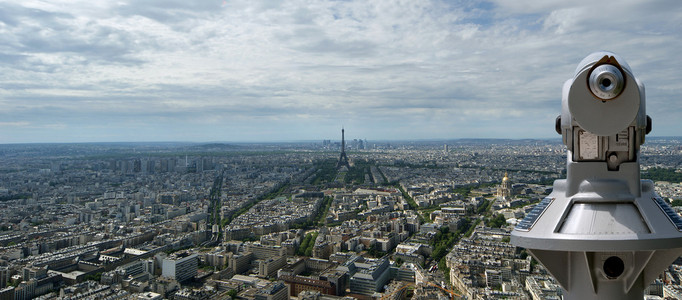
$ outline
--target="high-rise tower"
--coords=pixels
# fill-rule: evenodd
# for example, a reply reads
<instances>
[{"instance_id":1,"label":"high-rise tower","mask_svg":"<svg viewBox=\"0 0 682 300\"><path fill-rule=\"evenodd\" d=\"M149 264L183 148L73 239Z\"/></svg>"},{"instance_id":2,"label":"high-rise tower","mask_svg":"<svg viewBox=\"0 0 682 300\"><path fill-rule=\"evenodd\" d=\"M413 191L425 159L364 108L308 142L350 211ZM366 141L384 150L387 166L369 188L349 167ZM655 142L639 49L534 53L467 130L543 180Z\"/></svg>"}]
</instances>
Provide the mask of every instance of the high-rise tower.
<instances>
[{"instance_id":1,"label":"high-rise tower","mask_svg":"<svg viewBox=\"0 0 682 300\"><path fill-rule=\"evenodd\" d=\"M337 168L344 168L342 167L350 168L348 158L345 152L345 135L343 127L342 129L342 134L341 153L337 164Z\"/></svg>"}]
</instances>

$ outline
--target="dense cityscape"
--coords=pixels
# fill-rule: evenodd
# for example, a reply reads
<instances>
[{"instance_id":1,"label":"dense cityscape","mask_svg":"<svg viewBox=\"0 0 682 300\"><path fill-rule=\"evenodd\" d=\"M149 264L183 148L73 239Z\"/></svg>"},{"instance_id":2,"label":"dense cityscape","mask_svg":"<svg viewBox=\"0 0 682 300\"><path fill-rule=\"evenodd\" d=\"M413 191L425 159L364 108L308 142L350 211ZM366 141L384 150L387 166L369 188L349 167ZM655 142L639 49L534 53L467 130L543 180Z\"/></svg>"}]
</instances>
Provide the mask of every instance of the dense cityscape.
<instances>
[{"instance_id":1,"label":"dense cityscape","mask_svg":"<svg viewBox=\"0 0 682 300\"><path fill-rule=\"evenodd\" d=\"M541 299L560 300L682 300L682 117L682 59L677 59L682 42L682 1L610 1L288 0L138 1L8 0L0 5L0 300L52 299L199 300L369 300Z\"/></svg>"},{"instance_id":2,"label":"dense cityscape","mask_svg":"<svg viewBox=\"0 0 682 300\"><path fill-rule=\"evenodd\" d=\"M565 148L559 140L468 140L413 142L371 142L355 139L347 143L329 140L316 143L230 144L151 143L121 144L17 144L0 146L0 201L0 299L498 299L561 299L561 287L526 251L508 244L511 230L552 188L552 181L565 175ZM652 138L641 148L642 177L654 179L658 193L675 206L682 204L682 140L678 138ZM650 299L679 298L682 293L682 261L663 272L647 291Z\"/></svg>"}]
</instances>

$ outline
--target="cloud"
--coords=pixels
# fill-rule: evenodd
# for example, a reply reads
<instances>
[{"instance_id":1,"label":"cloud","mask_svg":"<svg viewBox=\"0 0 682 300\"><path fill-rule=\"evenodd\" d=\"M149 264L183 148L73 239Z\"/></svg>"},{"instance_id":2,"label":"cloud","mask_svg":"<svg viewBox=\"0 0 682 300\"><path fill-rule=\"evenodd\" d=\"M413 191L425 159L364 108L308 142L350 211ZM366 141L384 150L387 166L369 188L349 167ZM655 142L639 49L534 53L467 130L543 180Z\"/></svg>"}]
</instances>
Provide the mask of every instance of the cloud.
<instances>
[{"instance_id":1,"label":"cloud","mask_svg":"<svg viewBox=\"0 0 682 300\"><path fill-rule=\"evenodd\" d=\"M7 124L18 124L6 140L49 141L170 140L252 140L321 139L334 137L342 124L368 139L476 137L553 137L553 119L560 111L561 84L572 76L578 62L590 52L606 49L625 57L637 76L647 84L648 112L655 119L666 119L665 127L655 129L654 134L680 135L681 122L669 121L682 112L677 100L680 90L682 63L675 58L680 45L678 2L594 1L382 1L224 1L156 1L103 2L81 1L29 1L0 3L0 97ZM43 126L43 134L30 126Z\"/></svg>"},{"instance_id":2,"label":"cloud","mask_svg":"<svg viewBox=\"0 0 682 300\"><path fill-rule=\"evenodd\" d=\"M0 127L24 127L30 125L30 122L20 121L18 122L0 122Z\"/></svg>"}]
</instances>

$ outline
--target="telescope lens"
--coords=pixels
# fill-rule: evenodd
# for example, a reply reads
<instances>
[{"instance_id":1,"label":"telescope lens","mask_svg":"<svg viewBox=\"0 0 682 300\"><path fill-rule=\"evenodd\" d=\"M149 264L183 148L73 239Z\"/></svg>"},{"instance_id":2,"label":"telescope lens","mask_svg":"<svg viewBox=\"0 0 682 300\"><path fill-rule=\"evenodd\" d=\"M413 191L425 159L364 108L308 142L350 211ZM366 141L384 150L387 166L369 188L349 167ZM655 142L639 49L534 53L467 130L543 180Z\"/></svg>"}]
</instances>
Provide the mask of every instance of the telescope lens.
<instances>
[{"instance_id":1,"label":"telescope lens","mask_svg":"<svg viewBox=\"0 0 682 300\"><path fill-rule=\"evenodd\" d=\"M606 88L610 87L611 83L611 82L608 78L604 78L601 83L601 87L608 87Z\"/></svg>"},{"instance_id":2,"label":"telescope lens","mask_svg":"<svg viewBox=\"0 0 682 300\"><path fill-rule=\"evenodd\" d=\"M621 258L620 258L616 256L612 256L608 258L607 258L603 265L603 269L605 274L608 278L613 279L617 278L621 275L623 274L625 268L624 263Z\"/></svg>"},{"instance_id":3,"label":"telescope lens","mask_svg":"<svg viewBox=\"0 0 682 300\"><path fill-rule=\"evenodd\" d=\"M589 86L592 93L598 98L602 100L610 100L617 97L622 91L624 87L624 79L620 70L614 66L609 64L605 64L597 67L592 71L589 77Z\"/></svg>"}]
</instances>

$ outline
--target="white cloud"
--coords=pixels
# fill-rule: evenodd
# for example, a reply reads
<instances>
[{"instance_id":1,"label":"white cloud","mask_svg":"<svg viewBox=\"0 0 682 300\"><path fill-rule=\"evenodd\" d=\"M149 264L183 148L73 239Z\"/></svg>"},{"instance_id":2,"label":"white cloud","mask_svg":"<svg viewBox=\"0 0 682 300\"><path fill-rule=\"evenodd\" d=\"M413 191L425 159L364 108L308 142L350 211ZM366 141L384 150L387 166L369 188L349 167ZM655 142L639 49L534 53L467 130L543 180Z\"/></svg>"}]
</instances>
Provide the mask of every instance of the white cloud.
<instances>
[{"instance_id":1,"label":"white cloud","mask_svg":"<svg viewBox=\"0 0 682 300\"><path fill-rule=\"evenodd\" d=\"M191 140L318 139L334 137L340 125L365 124L353 130L369 139L465 137L460 129L489 136L552 137L552 119L559 113L561 86L584 56L594 51L608 49L626 58L637 75L647 84L648 110L654 119L679 115L682 109L675 101L679 95L682 64L675 58L681 42L678 30L682 17L676 12L681 4L659 1L643 4L638 1L601 2L587 1L508 1L457 3L434 1L225 1L156 1L130 2L19 1L0 3L0 101L6 109L0 116L11 122L38 118L42 124L65 124L53 134L65 141L84 137L129 140L131 122L139 128L135 140ZM27 123L25 131L17 130L15 135L38 143L51 133L31 131ZM680 135L681 124L660 129L660 135ZM501 123L518 125L511 134Z\"/></svg>"},{"instance_id":2,"label":"white cloud","mask_svg":"<svg viewBox=\"0 0 682 300\"><path fill-rule=\"evenodd\" d=\"M22 127L29 126L30 124L29 122L23 121L20 121L16 122L0 122L0 127Z\"/></svg>"}]
</instances>

